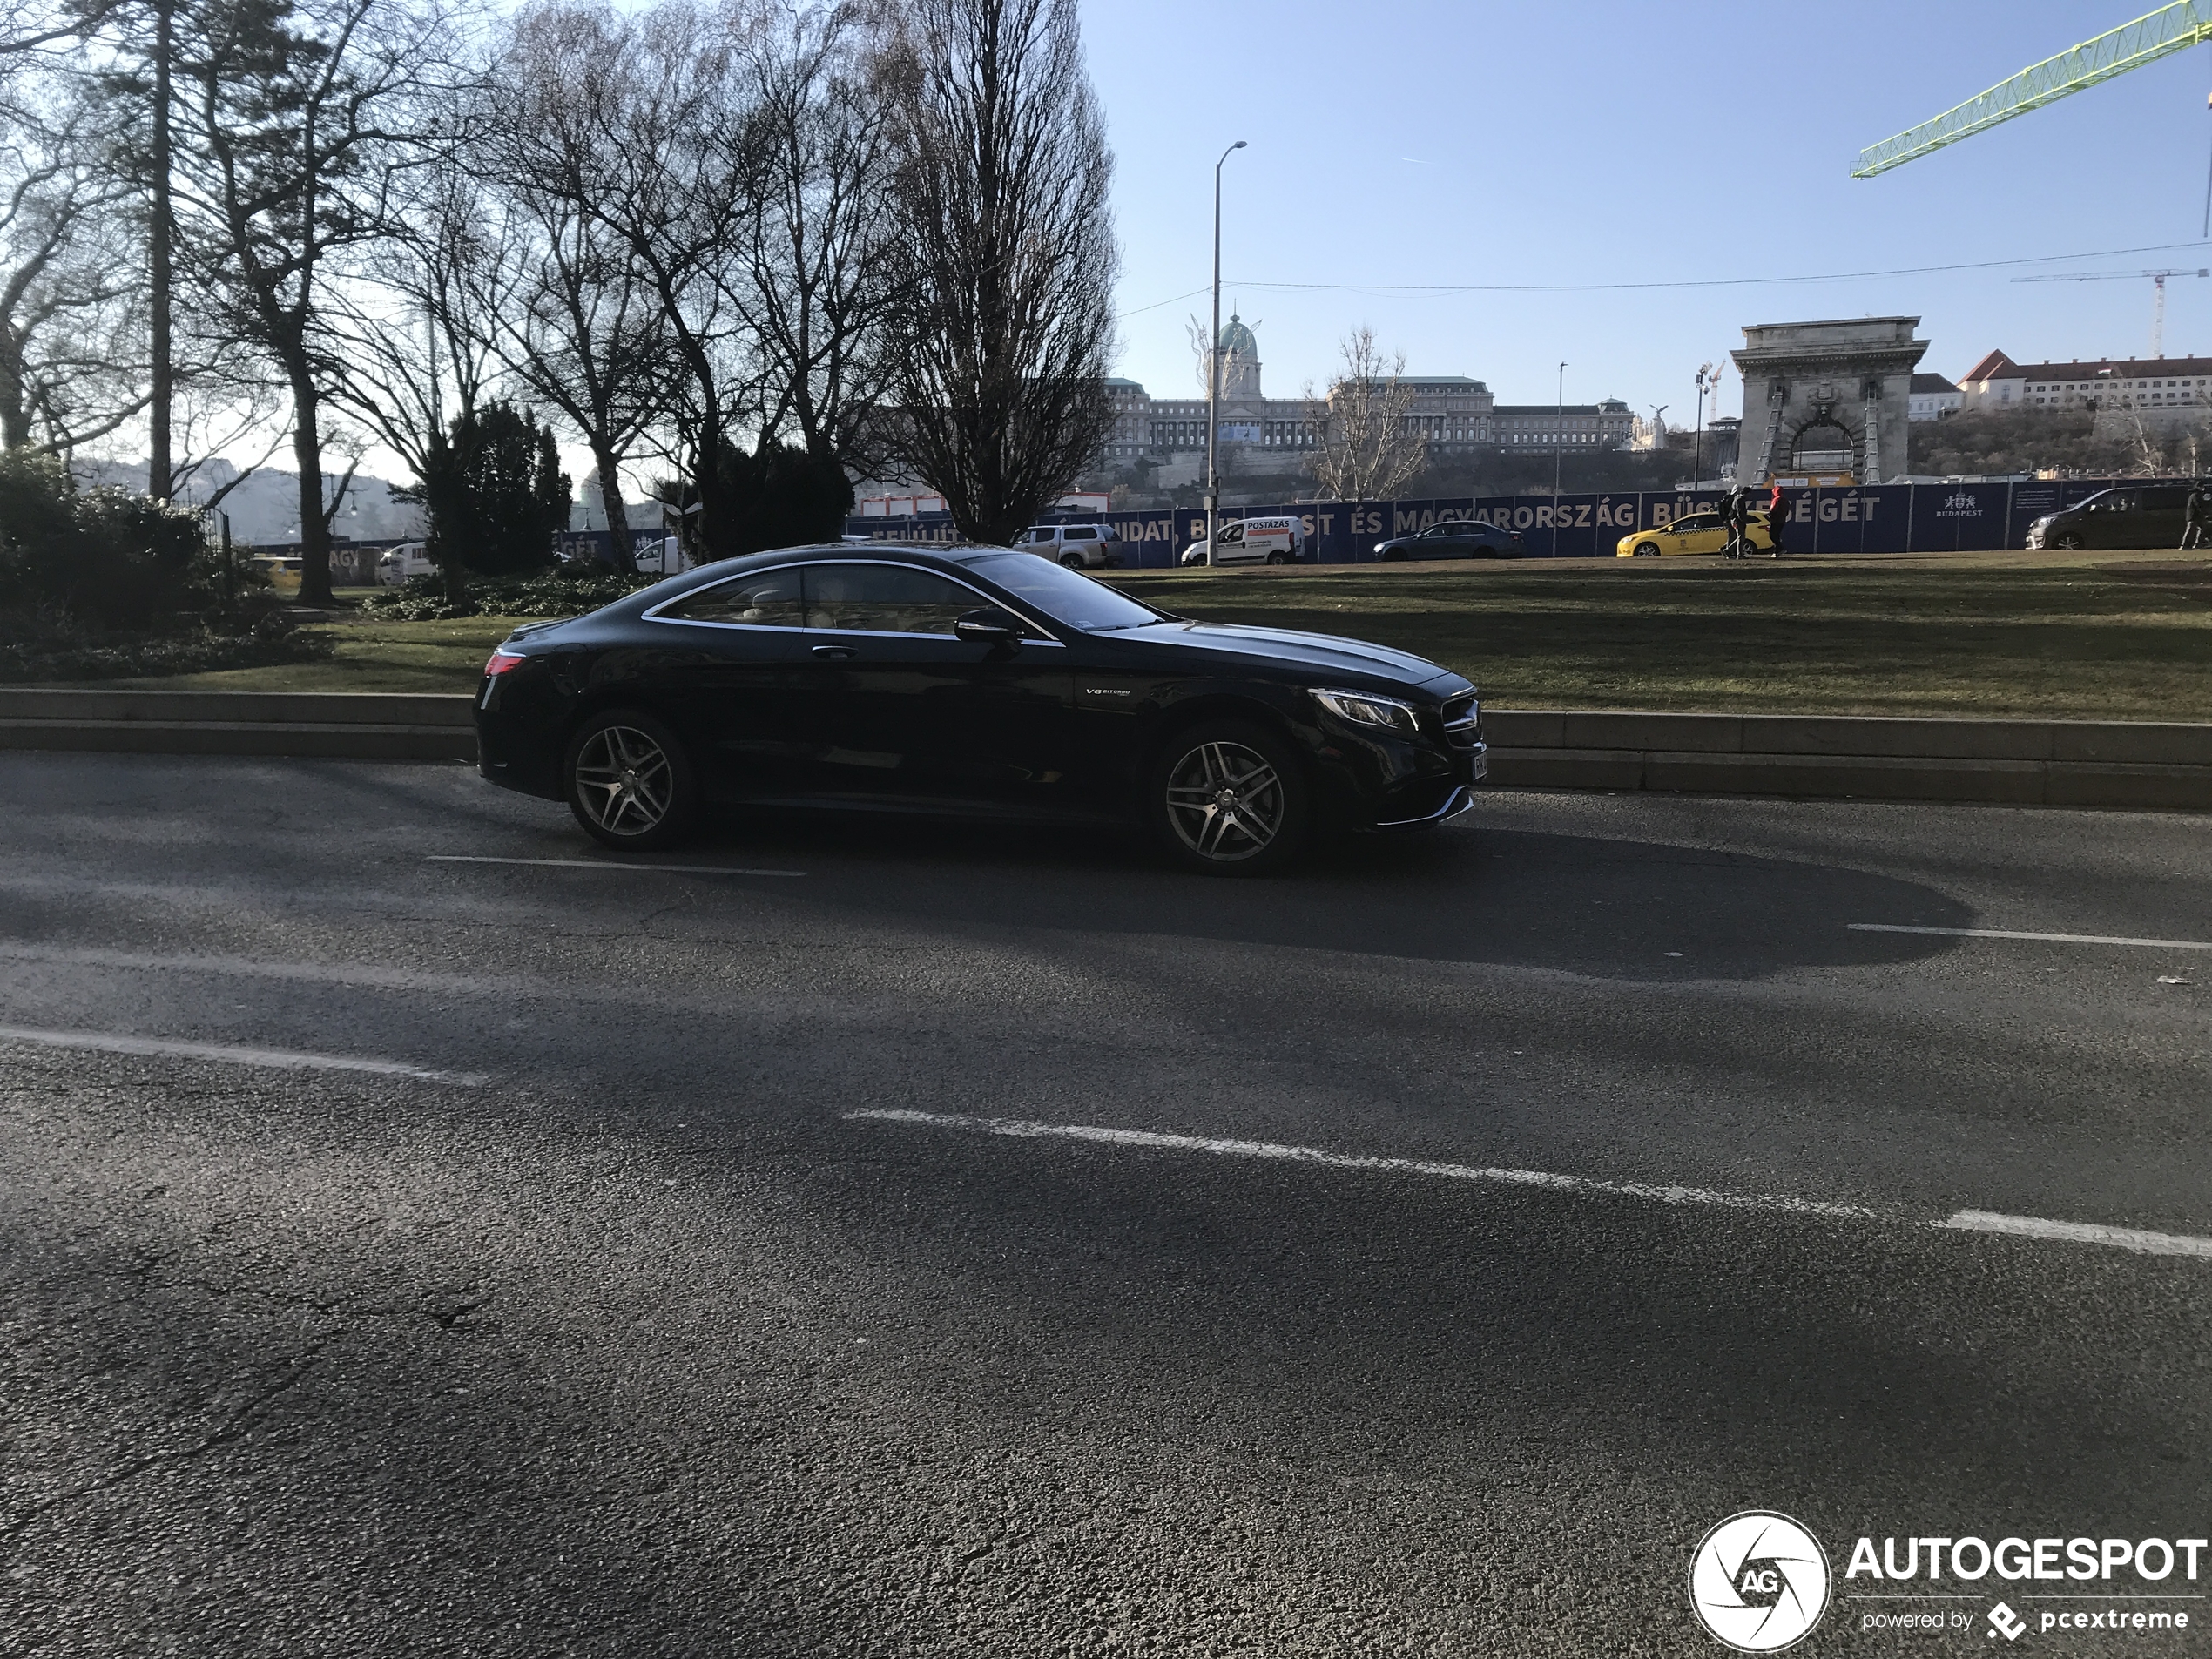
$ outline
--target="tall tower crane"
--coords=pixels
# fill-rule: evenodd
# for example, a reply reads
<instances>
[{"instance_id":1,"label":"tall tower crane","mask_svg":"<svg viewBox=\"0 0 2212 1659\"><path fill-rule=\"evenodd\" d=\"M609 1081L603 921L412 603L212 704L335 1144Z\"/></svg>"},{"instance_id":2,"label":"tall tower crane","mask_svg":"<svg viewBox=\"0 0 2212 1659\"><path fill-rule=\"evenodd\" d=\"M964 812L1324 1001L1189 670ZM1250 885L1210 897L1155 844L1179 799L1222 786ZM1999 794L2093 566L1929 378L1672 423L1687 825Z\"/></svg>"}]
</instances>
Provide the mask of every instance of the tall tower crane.
<instances>
[{"instance_id":1,"label":"tall tower crane","mask_svg":"<svg viewBox=\"0 0 2212 1659\"><path fill-rule=\"evenodd\" d=\"M1862 151L1852 178L1871 178L2020 115L2171 54L2212 39L2212 0L2180 0L2032 66L1938 117Z\"/></svg>"},{"instance_id":2,"label":"tall tower crane","mask_svg":"<svg viewBox=\"0 0 2212 1659\"><path fill-rule=\"evenodd\" d=\"M2151 280L2155 284L2151 337L2151 357L2162 358L2162 336L2167 279L2176 277L2212 277L2212 267L2193 270L2169 270L2087 273L2041 274L2015 278L2014 281L2077 281L2103 280Z\"/></svg>"}]
</instances>

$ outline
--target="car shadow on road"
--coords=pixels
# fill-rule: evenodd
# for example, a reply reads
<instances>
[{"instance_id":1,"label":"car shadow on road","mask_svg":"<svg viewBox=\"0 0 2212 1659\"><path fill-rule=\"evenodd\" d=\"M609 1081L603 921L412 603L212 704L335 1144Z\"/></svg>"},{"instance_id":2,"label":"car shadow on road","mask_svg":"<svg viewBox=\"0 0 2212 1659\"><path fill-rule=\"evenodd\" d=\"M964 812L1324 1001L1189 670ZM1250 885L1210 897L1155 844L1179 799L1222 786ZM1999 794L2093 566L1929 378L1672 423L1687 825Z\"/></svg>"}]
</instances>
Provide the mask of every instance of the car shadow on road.
<instances>
[{"instance_id":1,"label":"car shadow on road","mask_svg":"<svg viewBox=\"0 0 2212 1659\"><path fill-rule=\"evenodd\" d=\"M1157 935L1457 962L1512 964L1611 976L1755 978L1797 968L1871 966L1919 961L1956 947L1943 935L1852 931L1851 922L1944 928L1972 926L1973 912L1931 887L1851 867L1684 845L1474 826L1405 838L1359 838L1320 848L1292 875L1251 880L1193 876L1169 867L1137 837L916 821L760 819L721 826L690 855L758 863L794 861L813 873L796 902L947 930L1012 927Z\"/></svg>"}]
</instances>

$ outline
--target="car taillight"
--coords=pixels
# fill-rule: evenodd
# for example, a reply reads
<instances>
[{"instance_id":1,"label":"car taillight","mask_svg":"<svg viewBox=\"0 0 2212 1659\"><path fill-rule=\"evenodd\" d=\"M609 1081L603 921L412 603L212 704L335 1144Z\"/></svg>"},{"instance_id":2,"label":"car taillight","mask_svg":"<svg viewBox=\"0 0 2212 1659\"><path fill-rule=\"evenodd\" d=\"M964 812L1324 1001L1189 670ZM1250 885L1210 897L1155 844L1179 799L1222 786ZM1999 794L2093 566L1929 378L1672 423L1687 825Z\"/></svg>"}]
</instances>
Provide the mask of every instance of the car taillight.
<instances>
[{"instance_id":1,"label":"car taillight","mask_svg":"<svg viewBox=\"0 0 2212 1659\"><path fill-rule=\"evenodd\" d=\"M523 654L507 651L503 649L495 650L482 671L486 678L494 677L506 673L528 660Z\"/></svg>"}]
</instances>

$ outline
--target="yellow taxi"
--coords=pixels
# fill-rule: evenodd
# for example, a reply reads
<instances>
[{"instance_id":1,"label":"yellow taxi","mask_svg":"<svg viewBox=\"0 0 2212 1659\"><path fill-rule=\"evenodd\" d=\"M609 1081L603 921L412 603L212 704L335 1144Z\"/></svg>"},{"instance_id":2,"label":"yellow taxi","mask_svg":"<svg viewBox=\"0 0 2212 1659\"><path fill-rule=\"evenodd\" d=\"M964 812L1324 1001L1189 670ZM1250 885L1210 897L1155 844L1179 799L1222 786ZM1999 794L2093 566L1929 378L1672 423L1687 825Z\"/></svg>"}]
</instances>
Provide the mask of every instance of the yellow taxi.
<instances>
[{"instance_id":1,"label":"yellow taxi","mask_svg":"<svg viewBox=\"0 0 2212 1659\"><path fill-rule=\"evenodd\" d=\"M1635 532L1622 537L1616 545L1617 557L1724 554L1728 544L1728 534L1722 513L1709 510L1683 514L1664 527ZM1767 529L1768 514L1763 509L1749 513L1747 536L1753 550L1771 552L1773 545Z\"/></svg>"}]
</instances>

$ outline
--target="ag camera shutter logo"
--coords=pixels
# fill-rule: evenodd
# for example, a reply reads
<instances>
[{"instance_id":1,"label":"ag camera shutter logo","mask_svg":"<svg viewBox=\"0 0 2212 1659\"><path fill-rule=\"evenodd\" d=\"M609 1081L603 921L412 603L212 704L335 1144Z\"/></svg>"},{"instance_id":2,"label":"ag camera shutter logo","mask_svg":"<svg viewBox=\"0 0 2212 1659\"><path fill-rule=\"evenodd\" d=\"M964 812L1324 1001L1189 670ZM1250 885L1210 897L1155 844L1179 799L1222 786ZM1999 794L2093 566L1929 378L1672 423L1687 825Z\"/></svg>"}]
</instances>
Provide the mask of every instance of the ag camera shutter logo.
<instances>
[{"instance_id":1,"label":"ag camera shutter logo","mask_svg":"<svg viewBox=\"0 0 2212 1659\"><path fill-rule=\"evenodd\" d=\"M1699 1620L1712 1636L1732 1649L1754 1653L1777 1652L1795 1644L1815 1628L1828 1605L1831 1586L1829 1562L1822 1548L1808 1529L1791 1518L1773 1512L1749 1511L1731 1516L1708 1531L1693 1554L1689 1578L1689 1597Z\"/></svg>"}]
</instances>

